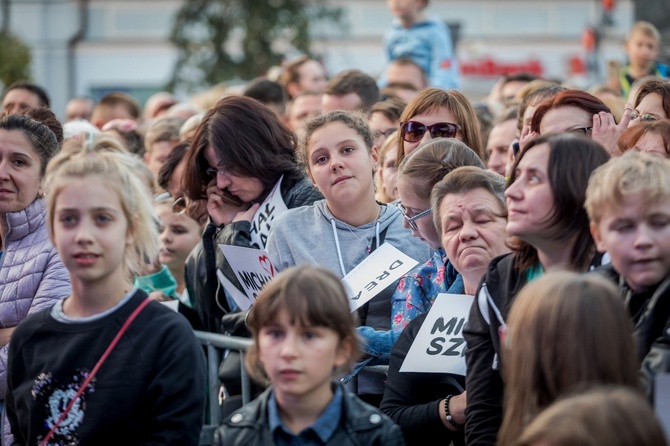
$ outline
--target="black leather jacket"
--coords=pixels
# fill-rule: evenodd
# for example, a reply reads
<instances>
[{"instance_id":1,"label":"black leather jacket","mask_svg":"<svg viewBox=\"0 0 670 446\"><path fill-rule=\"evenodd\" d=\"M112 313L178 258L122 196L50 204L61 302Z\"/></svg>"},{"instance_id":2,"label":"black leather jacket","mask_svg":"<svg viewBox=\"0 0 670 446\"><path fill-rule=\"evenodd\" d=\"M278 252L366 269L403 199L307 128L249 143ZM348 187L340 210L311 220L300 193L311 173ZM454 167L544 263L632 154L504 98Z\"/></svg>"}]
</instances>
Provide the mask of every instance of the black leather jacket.
<instances>
[{"instance_id":1,"label":"black leather jacket","mask_svg":"<svg viewBox=\"0 0 670 446\"><path fill-rule=\"evenodd\" d=\"M467 373L466 377L467 399L465 436L467 445L484 446L495 445L498 431L502 422L503 394L503 382L500 369L500 358L501 352L499 329L502 321L498 319L498 314L505 320L518 293L527 282L526 275L514 267L515 258L513 254L506 254L491 261L475 295L475 300L471 308L468 322L463 331L467 344L466 355Z\"/></svg>"},{"instance_id":2,"label":"black leather jacket","mask_svg":"<svg viewBox=\"0 0 670 446\"><path fill-rule=\"evenodd\" d=\"M643 389L649 401L653 403L654 379L657 374L670 372L670 277L668 277L654 290L640 308L637 315L633 315L634 333L638 355L641 362L641 378ZM595 270L619 286L620 293L629 311L631 301L634 294L610 264Z\"/></svg>"},{"instance_id":3,"label":"black leather jacket","mask_svg":"<svg viewBox=\"0 0 670 446\"><path fill-rule=\"evenodd\" d=\"M221 269L228 280L243 290L231 268L217 244L251 247L250 229L252 225L246 221L239 221L220 227L213 224L208 224L203 234L202 242L194 249L186 260L185 279L189 295L195 300L202 330L211 332L222 333L221 318L230 311L222 288L219 283L216 274L217 268ZM282 181L281 190L282 196L288 209L309 205L323 198L319 191L311 184L306 176L292 184L286 180Z\"/></svg>"},{"instance_id":4,"label":"black leather jacket","mask_svg":"<svg viewBox=\"0 0 670 446\"><path fill-rule=\"evenodd\" d=\"M366 446L377 445L400 446L405 444L400 428L387 417L371 406L363 402L353 394L342 387L343 397L342 405L343 413L340 425L326 444L336 446ZM267 406L272 388L266 390L263 394L228 417L215 432L213 445L223 446L240 445L273 445L274 441L269 426Z\"/></svg>"}]
</instances>

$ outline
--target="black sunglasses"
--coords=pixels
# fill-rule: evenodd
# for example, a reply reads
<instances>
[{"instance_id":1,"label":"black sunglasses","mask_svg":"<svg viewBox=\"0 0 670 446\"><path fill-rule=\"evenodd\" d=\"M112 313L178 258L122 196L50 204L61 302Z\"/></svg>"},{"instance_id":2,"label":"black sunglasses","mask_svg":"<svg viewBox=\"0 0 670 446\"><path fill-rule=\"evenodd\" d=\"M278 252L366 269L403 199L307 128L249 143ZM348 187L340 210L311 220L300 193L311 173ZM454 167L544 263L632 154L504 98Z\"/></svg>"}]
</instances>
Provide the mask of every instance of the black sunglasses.
<instances>
[{"instance_id":1,"label":"black sunglasses","mask_svg":"<svg viewBox=\"0 0 670 446\"><path fill-rule=\"evenodd\" d=\"M420 122L414 121L405 121L400 123L400 130L402 139L412 143L420 141L428 129L432 138L454 138L459 130L461 130L461 126L453 123L443 122L439 122L428 126Z\"/></svg>"}]
</instances>

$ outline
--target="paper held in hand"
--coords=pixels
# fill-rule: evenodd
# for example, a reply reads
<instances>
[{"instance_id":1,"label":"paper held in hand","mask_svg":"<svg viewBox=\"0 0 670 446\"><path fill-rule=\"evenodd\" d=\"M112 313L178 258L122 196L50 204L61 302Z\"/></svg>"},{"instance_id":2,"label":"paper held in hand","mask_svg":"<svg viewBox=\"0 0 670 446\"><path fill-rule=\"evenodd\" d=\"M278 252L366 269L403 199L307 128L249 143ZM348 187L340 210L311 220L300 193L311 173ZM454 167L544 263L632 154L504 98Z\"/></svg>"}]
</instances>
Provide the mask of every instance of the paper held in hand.
<instances>
[{"instance_id":1,"label":"paper held in hand","mask_svg":"<svg viewBox=\"0 0 670 446\"><path fill-rule=\"evenodd\" d=\"M410 348L401 367L399 372L447 373L464 376L466 372L466 366L464 354L466 345L463 335L463 330L467 322L474 297L472 296L441 293L437 296L415 339Z\"/></svg>"},{"instance_id":2,"label":"paper held in hand","mask_svg":"<svg viewBox=\"0 0 670 446\"><path fill-rule=\"evenodd\" d=\"M241 309L246 309L253 303L263 287L266 284L275 276L275 270L266 252L258 249L236 246L219 244L219 247L228 261L235 275L243 289L246 299L239 296L239 290L228 280L225 277L221 271L217 269L217 275L220 281Z\"/></svg>"},{"instance_id":3,"label":"paper held in hand","mask_svg":"<svg viewBox=\"0 0 670 446\"><path fill-rule=\"evenodd\" d=\"M280 187L283 178L283 174L254 215L251 222L250 235L252 248L261 249L265 249L270 229L270 223L279 215L288 210L281 194Z\"/></svg>"},{"instance_id":4,"label":"paper held in hand","mask_svg":"<svg viewBox=\"0 0 670 446\"><path fill-rule=\"evenodd\" d=\"M218 279L224 290L234 301L236 303L240 310L245 311L251 307L254 304L255 300L254 298L249 298L246 294L242 292L229 280L225 276L221 270L217 268L216 274Z\"/></svg>"},{"instance_id":5,"label":"paper held in hand","mask_svg":"<svg viewBox=\"0 0 670 446\"><path fill-rule=\"evenodd\" d=\"M400 251L389 243L384 243L374 251L345 276L342 280L350 293L350 299L351 311L355 311L376 295L416 266L418 262Z\"/></svg>"}]
</instances>

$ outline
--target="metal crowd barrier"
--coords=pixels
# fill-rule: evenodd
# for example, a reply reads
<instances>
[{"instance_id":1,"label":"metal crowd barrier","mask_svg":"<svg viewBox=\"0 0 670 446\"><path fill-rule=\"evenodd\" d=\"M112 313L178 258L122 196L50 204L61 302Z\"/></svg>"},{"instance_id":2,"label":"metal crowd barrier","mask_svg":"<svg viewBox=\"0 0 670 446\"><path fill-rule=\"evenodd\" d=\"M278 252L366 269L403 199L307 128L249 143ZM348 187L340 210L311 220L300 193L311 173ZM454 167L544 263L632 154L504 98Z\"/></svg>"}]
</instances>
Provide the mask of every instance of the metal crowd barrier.
<instances>
[{"instance_id":1,"label":"metal crowd barrier","mask_svg":"<svg viewBox=\"0 0 670 446\"><path fill-rule=\"evenodd\" d=\"M199 445L204 446L211 445L214 431L222 421L222 409L219 403L219 394L221 385L219 379L218 372L224 350L235 350L240 352L240 371L241 381L242 403L246 404L251 400L250 389L250 379L244 366L246 350L252 345L253 341L248 338L232 336L200 331L194 331L197 339L206 348L207 356L208 389L209 399L209 416L202 430ZM378 374L388 374L388 366L368 366L363 369Z\"/></svg>"},{"instance_id":2,"label":"metal crowd barrier","mask_svg":"<svg viewBox=\"0 0 670 446\"><path fill-rule=\"evenodd\" d=\"M209 414L208 419L203 427L200 438L200 445L205 446L211 444L214 431L222 420L222 409L219 403L219 393L221 385L219 381L218 370L221 362L223 350L237 350L240 354L241 364L240 368L242 399L243 404L250 402L250 380L244 365L244 358L246 350L252 345L252 340L248 338L231 336L201 331L194 331L197 339L206 348L207 354L208 389L209 399Z\"/></svg>"}]
</instances>

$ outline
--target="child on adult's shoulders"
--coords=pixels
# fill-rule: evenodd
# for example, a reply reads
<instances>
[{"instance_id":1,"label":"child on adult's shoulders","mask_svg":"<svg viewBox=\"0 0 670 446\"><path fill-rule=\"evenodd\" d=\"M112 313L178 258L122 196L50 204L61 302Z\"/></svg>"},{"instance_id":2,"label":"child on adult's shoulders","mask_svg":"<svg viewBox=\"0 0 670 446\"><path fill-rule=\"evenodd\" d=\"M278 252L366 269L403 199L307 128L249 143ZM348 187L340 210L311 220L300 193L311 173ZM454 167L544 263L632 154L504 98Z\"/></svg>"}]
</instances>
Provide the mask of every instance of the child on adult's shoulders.
<instances>
[{"instance_id":1,"label":"child on adult's shoulders","mask_svg":"<svg viewBox=\"0 0 670 446\"><path fill-rule=\"evenodd\" d=\"M630 63L619 69L619 82L623 96L628 97L631 90L631 86L635 80L647 76L653 76L665 78L670 77L670 68L666 65L661 64L656 61L659 51L661 37L659 31L653 24L643 21L638 21L633 24L625 43L625 50Z\"/></svg>"},{"instance_id":2,"label":"child on adult's shoulders","mask_svg":"<svg viewBox=\"0 0 670 446\"><path fill-rule=\"evenodd\" d=\"M384 40L385 49L388 61L391 62L399 58L407 58L412 60L426 75L431 86L447 89L457 89L459 85L458 63L455 59L453 47L449 30L442 20L425 17L424 11L428 4L428 0L386 0L389 8L396 19L392 26L386 33ZM390 79L380 79L380 85L385 85Z\"/></svg>"}]
</instances>

